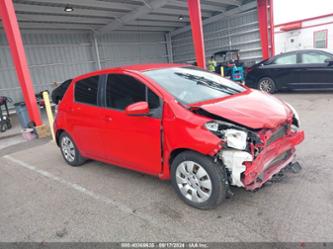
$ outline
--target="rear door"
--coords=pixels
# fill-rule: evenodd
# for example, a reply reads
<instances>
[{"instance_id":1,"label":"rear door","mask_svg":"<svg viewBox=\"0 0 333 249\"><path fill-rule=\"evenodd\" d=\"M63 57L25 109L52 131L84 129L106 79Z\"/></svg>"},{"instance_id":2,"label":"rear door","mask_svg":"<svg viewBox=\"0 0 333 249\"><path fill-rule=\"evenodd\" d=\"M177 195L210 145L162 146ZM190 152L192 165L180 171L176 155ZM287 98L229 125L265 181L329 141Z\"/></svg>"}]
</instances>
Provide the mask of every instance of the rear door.
<instances>
[{"instance_id":1,"label":"rear door","mask_svg":"<svg viewBox=\"0 0 333 249\"><path fill-rule=\"evenodd\" d=\"M297 86L297 88L302 89L333 89L333 66L329 65L328 61L333 61L333 56L327 53L319 51L306 51L301 53L300 52L301 62L302 68L300 72L300 82Z\"/></svg>"},{"instance_id":2,"label":"rear door","mask_svg":"<svg viewBox=\"0 0 333 249\"><path fill-rule=\"evenodd\" d=\"M300 65L298 62L298 57L296 52L292 52L294 53L288 53L277 56L269 65L264 65L264 67L266 74L274 80L278 87L279 88L288 88L292 87L295 83L299 82L299 77Z\"/></svg>"},{"instance_id":3,"label":"rear door","mask_svg":"<svg viewBox=\"0 0 333 249\"><path fill-rule=\"evenodd\" d=\"M105 127L103 133L103 142L106 156L109 162L147 173L156 175L161 172L161 129L162 103L160 98L140 80L132 76L123 74L109 74L105 88L105 108L102 114L105 120ZM151 114L150 116L128 116L125 112L125 108L129 105L141 101L148 101Z\"/></svg>"},{"instance_id":4,"label":"rear door","mask_svg":"<svg viewBox=\"0 0 333 249\"><path fill-rule=\"evenodd\" d=\"M70 135L73 136L74 140L79 148L80 152L85 156L96 159L102 159L103 153L103 145L101 142L101 128L104 124L104 120L101 116L101 110L99 94L100 82L101 76L93 76L76 82L74 86L74 100L70 110L70 115L68 115L68 121L72 126Z\"/></svg>"}]
</instances>

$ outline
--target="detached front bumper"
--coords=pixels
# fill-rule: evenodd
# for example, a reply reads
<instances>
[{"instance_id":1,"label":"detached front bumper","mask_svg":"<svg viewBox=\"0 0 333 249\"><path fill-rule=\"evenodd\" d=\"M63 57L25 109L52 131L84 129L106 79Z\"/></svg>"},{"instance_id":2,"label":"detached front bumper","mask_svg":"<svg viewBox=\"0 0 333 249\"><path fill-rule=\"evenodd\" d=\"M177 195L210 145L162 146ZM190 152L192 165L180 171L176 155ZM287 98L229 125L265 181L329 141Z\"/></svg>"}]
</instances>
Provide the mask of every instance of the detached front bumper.
<instances>
[{"instance_id":1,"label":"detached front bumper","mask_svg":"<svg viewBox=\"0 0 333 249\"><path fill-rule=\"evenodd\" d=\"M264 148L254 160L250 162L244 162L246 169L243 174L242 181L246 190L253 190L259 188L266 182L272 178L272 176L276 174L292 162L295 157L295 146L301 143L304 139L304 131L296 131L289 134L280 138Z\"/></svg>"}]
</instances>

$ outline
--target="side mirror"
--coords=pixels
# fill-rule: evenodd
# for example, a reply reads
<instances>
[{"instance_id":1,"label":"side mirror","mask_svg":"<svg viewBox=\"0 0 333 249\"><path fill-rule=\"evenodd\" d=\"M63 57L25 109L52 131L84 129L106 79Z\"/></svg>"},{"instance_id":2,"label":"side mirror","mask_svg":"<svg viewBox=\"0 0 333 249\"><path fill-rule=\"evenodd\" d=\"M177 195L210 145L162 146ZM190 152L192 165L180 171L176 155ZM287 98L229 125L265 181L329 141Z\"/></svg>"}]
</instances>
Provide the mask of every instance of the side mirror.
<instances>
[{"instance_id":1,"label":"side mirror","mask_svg":"<svg viewBox=\"0 0 333 249\"><path fill-rule=\"evenodd\" d=\"M137 102L130 105L126 107L125 112L128 116L149 116L150 114L150 112L149 107L147 102L143 101L139 102Z\"/></svg>"},{"instance_id":2,"label":"side mirror","mask_svg":"<svg viewBox=\"0 0 333 249\"><path fill-rule=\"evenodd\" d=\"M333 60L328 60L326 61L328 65L328 66L332 66L333 64Z\"/></svg>"}]
</instances>

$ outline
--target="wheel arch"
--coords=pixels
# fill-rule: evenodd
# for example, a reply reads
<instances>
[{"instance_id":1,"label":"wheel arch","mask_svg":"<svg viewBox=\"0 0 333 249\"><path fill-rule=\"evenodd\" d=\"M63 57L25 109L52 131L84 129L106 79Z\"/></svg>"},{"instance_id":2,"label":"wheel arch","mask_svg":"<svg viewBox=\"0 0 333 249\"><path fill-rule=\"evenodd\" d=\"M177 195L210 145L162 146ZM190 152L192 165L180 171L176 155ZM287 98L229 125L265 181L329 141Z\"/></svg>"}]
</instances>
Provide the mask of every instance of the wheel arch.
<instances>
[{"instance_id":1,"label":"wheel arch","mask_svg":"<svg viewBox=\"0 0 333 249\"><path fill-rule=\"evenodd\" d=\"M63 129L58 129L56 132L55 136L56 140L57 147L58 146L60 146L60 143L59 138L60 140L60 136L63 132L67 132Z\"/></svg>"},{"instance_id":2,"label":"wheel arch","mask_svg":"<svg viewBox=\"0 0 333 249\"><path fill-rule=\"evenodd\" d=\"M174 159L181 153L187 151L196 152L194 153L200 154L206 156L211 156L211 155L203 153L200 151L195 150L191 148L175 148L174 151L173 149L169 155L168 162L169 168L170 168Z\"/></svg>"}]
</instances>

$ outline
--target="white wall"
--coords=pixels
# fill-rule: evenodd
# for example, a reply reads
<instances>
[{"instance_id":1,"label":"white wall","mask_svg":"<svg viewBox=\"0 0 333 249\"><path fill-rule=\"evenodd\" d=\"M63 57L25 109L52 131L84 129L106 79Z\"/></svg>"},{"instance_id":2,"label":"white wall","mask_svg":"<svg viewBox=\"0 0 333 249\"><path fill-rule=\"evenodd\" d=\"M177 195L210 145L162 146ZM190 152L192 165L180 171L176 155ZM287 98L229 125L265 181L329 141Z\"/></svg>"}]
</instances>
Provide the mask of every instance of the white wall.
<instances>
[{"instance_id":1,"label":"white wall","mask_svg":"<svg viewBox=\"0 0 333 249\"><path fill-rule=\"evenodd\" d=\"M274 6L273 11L274 9L274 24L277 25L283 23L314 17L323 15L333 13L333 0L274 0L273 2Z\"/></svg>"},{"instance_id":2,"label":"white wall","mask_svg":"<svg viewBox=\"0 0 333 249\"><path fill-rule=\"evenodd\" d=\"M276 54L289 51L300 49L307 49L314 48L314 32L328 29L327 44L327 49L332 50L333 52L333 16L328 17L309 21L302 22L302 28L300 29L284 32L280 30L280 27L275 28L275 46Z\"/></svg>"}]
</instances>

